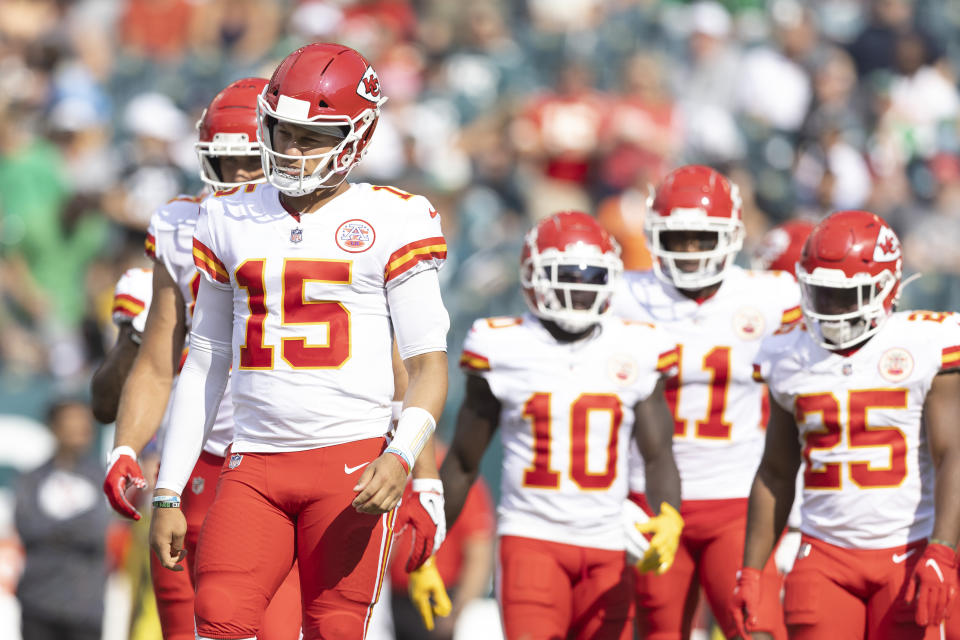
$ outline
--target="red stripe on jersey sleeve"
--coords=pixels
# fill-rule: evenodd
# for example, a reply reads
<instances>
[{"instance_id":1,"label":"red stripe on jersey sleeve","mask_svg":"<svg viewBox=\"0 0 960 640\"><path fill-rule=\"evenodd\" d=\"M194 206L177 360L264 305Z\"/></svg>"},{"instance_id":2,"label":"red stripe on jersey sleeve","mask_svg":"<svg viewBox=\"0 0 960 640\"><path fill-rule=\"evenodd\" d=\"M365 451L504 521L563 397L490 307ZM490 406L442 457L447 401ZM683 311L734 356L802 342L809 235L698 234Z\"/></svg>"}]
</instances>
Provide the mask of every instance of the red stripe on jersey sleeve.
<instances>
[{"instance_id":1,"label":"red stripe on jersey sleeve","mask_svg":"<svg viewBox=\"0 0 960 640\"><path fill-rule=\"evenodd\" d=\"M459 363L461 368L470 371L488 371L491 369L488 358L474 352L464 350L461 356Z\"/></svg>"},{"instance_id":2,"label":"red stripe on jersey sleeve","mask_svg":"<svg viewBox=\"0 0 960 640\"><path fill-rule=\"evenodd\" d=\"M215 281L227 284L231 281L224 265L212 251L196 238L193 239L193 255L195 265L212 277Z\"/></svg>"},{"instance_id":3,"label":"red stripe on jersey sleeve","mask_svg":"<svg viewBox=\"0 0 960 640\"><path fill-rule=\"evenodd\" d=\"M447 246L444 237L436 237L423 239L406 245L393 253L388 260L384 273L385 283L404 273L422 261L436 259L445 260L447 253Z\"/></svg>"}]
</instances>

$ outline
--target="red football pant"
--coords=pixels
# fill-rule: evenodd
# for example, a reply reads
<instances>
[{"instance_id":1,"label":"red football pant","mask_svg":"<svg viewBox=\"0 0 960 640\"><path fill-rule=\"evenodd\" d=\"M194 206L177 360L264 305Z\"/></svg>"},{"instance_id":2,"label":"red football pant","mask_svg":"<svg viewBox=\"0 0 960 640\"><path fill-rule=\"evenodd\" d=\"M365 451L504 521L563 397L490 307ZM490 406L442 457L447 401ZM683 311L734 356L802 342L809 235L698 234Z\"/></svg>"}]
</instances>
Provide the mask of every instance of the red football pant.
<instances>
[{"instance_id":1,"label":"red football pant","mask_svg":"<svg viewBox=\"0 0 960 640\"><path fill-rule=\"evenodd\" d=\"M677 640L689 638L701 584L716 620L727 638L737 636L736 625L730 612L730 603L736 583L736 574L742 563L746 526L747 498L720 500L683 500L680 511L685 523L675 560L669 571L662 575L637 572L636 590L637 604L637 627L640 637L652 640ZM787 636L780 601L781 580L772 555L762 572L762 598L757 631L767 632L778 640L785 640ZM631 494L630 498L649 513L653 513L642 494Z\"/></svg>"},{"instance_id":2,"label":"red football pant","mask_svg":"<svg viewBox=\"0 0 960 640\"><path fill-rule=\"evenodd\" d=\"M632 571L626 565L624 552L582 547L516 536L501 536L499 544L500 566L499 593L506 640L557 640L576 639L633 640Z\"/></svg>"},{"instance_id":3,"label":"red football pant","mask_svg":"<svg viewBox=\"0 0 960 640\"><path fill-rule=\"evenodd\" d=\"M182 497L181 509L187 521L187 529L184 544L187 554L182 563L187 571L177 572L164 569L154 553L150 552L152 581L164 640L194 640L194 591L197 541L204 518L213 503L216 492L217 481L225 458L202 451ZM298 640L300 629L300 599L297 569L295 565L268 606L260 640Z\"/></svg>"},{"instance_id":4,"label":"red football pant","mask_svg":"<svg viewBox=\"0 0 960 640\"><path fill-rule=\"evenodd\" d=\"M908 581L925 545L924 541L886 549L872 550L847 549L832 545L804 534L797 559L785 582L784 612L791 640L812 640L824 638L839 640L930 640L941 638L941 626L919 627L914 622L914 606L902 601Z\"/></svg>"},{"instance_id":5,"label":"red football pant","mask_svg":"<svg viewBox=\"0 0 960 640\"><path fill-rule=\"evenodd\" d=\"M372 608L378 597L386 567L396 510L384 515L359 514L351 505L361 471L346 474L345 467L357 467L378 457L386 445L382 437L305 451L276 453L246 453L230 456L220 475L217 497L205 520L198 543L196 618L200 637L230 639L251 638L259 634L267 604L290 570L295 558L299 561L304 640L363 640Z\"/></svg>"}]
</instances>

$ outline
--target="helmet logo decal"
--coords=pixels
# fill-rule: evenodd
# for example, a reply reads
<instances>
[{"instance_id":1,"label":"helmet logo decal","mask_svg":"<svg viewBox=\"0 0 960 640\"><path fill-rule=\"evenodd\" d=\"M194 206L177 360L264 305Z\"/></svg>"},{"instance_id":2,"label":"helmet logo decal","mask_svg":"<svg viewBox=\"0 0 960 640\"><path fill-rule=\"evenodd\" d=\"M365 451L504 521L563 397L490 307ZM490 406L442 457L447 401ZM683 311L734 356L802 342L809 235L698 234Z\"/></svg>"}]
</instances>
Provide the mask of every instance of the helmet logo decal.
<instances>
[{"instance_id":1,"label":"helmet logo decal","mask_svg":"<svg viewBox=\"0 0 960 640\"><path fill-rule=\"evenodd\" d=\"M287 119L306 121L309 117L310 102L281 94L278 98L276 110L277 115Z\"/></svg>"},{"instance_id":2,"label":"helmet logo decal","mask_svg":"<svg viewBox=\"0 0 960 640\"><path fill-rule=\"evenodd\" d=\"M359 253L368 250L373 244L375 240L375 232L372 226L363 220L355 219L351 219L341 224L338 228L335 235L336 244L343 250L350 253Z\"/></svg>"},{"instance_id":3,"label":"helmet logo decal","mask_svg":"<svg viewBox=\"0 0 960 640\"><path fill-rule=\"evenodd\" d=\"M377 75L372 67L367 67L366 71L358 84L356 91L358 95L374 103L378 103L382 97L379 79Z\"/></svg>"},{"instance_id":4,"label":"helmet logo decal","mask_svg":"<svg viewBox=\"0 0 960 640\"><path fill-rule=\"evenodd\" d=\"M873 258L874 262L892 262L898 260L901 256L901 249L899 241L891 228L884 226L880 230L874 249Z\"/></svg>"}]
</instances>

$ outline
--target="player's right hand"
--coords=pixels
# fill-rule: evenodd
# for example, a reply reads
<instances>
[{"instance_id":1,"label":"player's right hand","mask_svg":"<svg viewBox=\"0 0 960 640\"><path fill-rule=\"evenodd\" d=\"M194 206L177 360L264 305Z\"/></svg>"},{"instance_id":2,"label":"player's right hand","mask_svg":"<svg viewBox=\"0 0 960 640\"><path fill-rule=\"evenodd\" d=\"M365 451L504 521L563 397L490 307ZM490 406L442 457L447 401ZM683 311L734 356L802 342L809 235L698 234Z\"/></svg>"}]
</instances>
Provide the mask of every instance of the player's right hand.
<instances>
[{"instance_id":1,"label":"player's right hand","mask_svg":"<svg viewBox=\"0 0 960 640\"><path fill-rule=\"evenodd\" d=\"M180 508L162 507L153 509L150 527L150 545L163 567L175 571L184 571L184 566L180 563L186 555L184 547L184 541L187 529L186 520Z\"/></svg>"},{"instance_id":2,"label":"player's right hand","mask_svg":"<svg viewBox=\"0 0 960 640\"><path fill-rule=\"evenodd\" d=\"M129 446L119 446L112 451L108 460L107 470L103 486L104 492L112 508L122 516L136 520L140 519L141 515L126 497L127 489L134 487L139 490L147 488L147 482L136 459L136 454Z\"/></svg>"},{"instance_id":3,"label":"player's right hand","mask_svg":"<svg viewBox=\"0 0 960 640\"><path fill-rule=\"evenodd\" d=\"M394 453L385 452L367 466L364 470L358 482L352 490L359 492L352 502L352 506L360 513L380 514L388 512L398 504L403 494L407 481L407 471Z\"/></svg>"},{"instance_id":4,"label":"player's right hand","mask_svg":"<svg viewBox=\"0 0 960 640\"><path fill-rule=\"evenodd\" d=\"M420 614L427 630L431 632L434 628L434 615L444 617L449 615L452 610L452 604L446 591L444 583L435 565L434 558L430 557L421 566L410 573L408 591L412 602Z\"/></svg>"},{"instance_id":5,"label":"player's right hand","mask_svg":"<svg viewBox=\"0 0 960 640\"><path fill-rule=\"evenodd\" d=\"M731 602L732 613L739 635L746 640L752 637L749 629L757 626L758 620L757 614L760 604L761 571L755 568L745 567L737 571L737 582Z\"/></svg>"}]
</instances>

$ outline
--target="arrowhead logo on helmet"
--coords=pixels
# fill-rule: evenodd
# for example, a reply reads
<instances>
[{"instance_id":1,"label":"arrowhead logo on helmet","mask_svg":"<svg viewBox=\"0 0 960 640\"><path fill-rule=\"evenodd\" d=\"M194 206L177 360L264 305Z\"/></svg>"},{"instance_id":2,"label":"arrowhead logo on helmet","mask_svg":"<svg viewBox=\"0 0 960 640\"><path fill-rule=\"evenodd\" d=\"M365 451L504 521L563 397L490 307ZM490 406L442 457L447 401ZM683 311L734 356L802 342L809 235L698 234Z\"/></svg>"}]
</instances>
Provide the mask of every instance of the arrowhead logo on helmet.
<instances>
[{"instance_id":1,"label":"arrowhead logo on helmet","mask_svg":"<svg viewBox=\"0 0 960 640\"><path fill-rule=\"evenodd\" d=\"M357 94L366 99L378 104L382 97L379 78L372 67L368 67L365 73L357 87Z\"/></svg>"},{"instance_id":2,"label":"arrowhead logo on helmet","mask_svg":"<svg viewBox=\"0 0 960 640\"><path fill-rule=\"evenodd\" d=\"M899 241L891 228L885 226L880 229L874 250L873 259L876 262L893 262L901 257L901 249Z\"/></svg>"}]
</instances>

